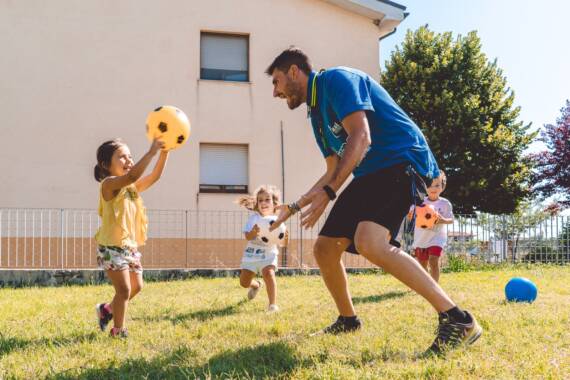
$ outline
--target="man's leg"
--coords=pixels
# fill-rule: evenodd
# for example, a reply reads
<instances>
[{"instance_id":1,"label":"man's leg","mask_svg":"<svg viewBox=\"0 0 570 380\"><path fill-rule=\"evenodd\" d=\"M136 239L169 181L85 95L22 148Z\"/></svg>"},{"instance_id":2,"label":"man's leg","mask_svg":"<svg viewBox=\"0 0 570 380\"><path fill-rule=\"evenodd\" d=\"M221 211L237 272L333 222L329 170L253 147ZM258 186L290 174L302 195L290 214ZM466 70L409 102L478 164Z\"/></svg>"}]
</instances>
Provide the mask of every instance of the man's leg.
<instances>
[{"instance_id":1,"label":"man's leg","mask_svg":"<svg viewBox=\"0 0 570 380\"><path fill-rule=\"evenodd\" d=\"M468 312L458 308L443 290L417 262L403 251L389 244L390 235L387 229L373 222L362 222L358 225L355 237L356 247L359 253L375 264L380 266L425 298L436 310L439 314L439 324L435 340L424 354L428 356L441 354L449 349L464 344L472 344L482 335L482 329L474 317Z\"/></svg>"},{"instance_id":2,"label":"man's leg","mask_svg":"<svg viewBox=\"0 0 570 380\"><path fill-rule=\"evenodd\" d=\"M347 317L355 316L355 311L349 292L346 272L341 258L342 254L352 242L348 239L344 238L335 238L319 236L314 246L313 252L321 273L323 279L337 306L340 316Z\"/></svg>"},{"instance_id":3,"label":"man's leg","mask_svg":"<svg viewBox=\"0 0 570 380\"><path fill-rule=\"evenodd\" d=\"M423 297L439 312L444 312L456 306L443 290L419 264L419 263L403 251L389 244L390 236L388 229L374 222L359 222L355 236L355 244L359 253L373 263L381 267L394 276Z\"/></svg>"}]
</instances>

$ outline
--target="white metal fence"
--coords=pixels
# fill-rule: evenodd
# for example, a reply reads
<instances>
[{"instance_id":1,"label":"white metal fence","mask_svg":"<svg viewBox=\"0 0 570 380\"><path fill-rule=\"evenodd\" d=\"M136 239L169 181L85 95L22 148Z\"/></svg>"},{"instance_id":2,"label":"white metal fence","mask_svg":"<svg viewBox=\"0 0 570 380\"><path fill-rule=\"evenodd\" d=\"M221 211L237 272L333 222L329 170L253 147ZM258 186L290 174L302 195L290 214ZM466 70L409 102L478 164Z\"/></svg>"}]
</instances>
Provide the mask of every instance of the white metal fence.
<instances>
[{"instance_id":1,"label":"white metal fence","mask_svg":"<svg viewBox=\"0 0 570 380\"><path fill-rule=\"evenodd\" d=\"M66 209L20 209L0 208L0 269L37 268L69 269L96 268L96 243L93 237L100 223L96 210ZM148 268L238 268L245 244L242 231L248 216L248 212L177 210L149 210L149 239L141 251L144 255L143 265ZM555 216L534 220L505 215L456 215L454 225L447 225L448 243L445 252L451 255L463 255L489 262L517 261L566 263L570 262L570 217ZM299 217L295 216L287 224L290 234L290 243L286 253L280 257L280 267L303 268L317 267L312 252L312 247L326 216L310 231L300 229ZM373 267L361 256L346 254L344 260L346 267ZM405 233L402 239L404 249L410 250L413 236Z\"/></svg>"}]
</instances>

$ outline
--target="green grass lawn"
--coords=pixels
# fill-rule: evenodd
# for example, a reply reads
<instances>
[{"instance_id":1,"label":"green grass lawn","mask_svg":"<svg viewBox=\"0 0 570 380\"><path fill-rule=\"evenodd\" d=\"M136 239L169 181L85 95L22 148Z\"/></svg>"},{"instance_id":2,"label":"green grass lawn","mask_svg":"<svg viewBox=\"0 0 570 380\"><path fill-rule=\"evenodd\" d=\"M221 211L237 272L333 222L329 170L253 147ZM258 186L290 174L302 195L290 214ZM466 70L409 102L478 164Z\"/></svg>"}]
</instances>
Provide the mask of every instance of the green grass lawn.
<instances>
[{"instance_id":1,"label":"green grass lawn","mask_svg":"<svg viewBox=\"0 0 570 380\"><path fill-rule=\"evenodd\" d=\"M98 330L94 316L94 304L111 298L111 285L20 289L0 289L0 378L50 379L161 378L340 378L367 379L387 378L518 379L570 379L570 267L535 267L479 272L444 274L441 283L459 304L474 313L485 330L482 338L467 350L461 349L441 358L416 360L414 356L428 347L434 337L436 317L428 304L387 275L350 275L350 282L354 301L364 325L363 331L348 335L309 337L309 334L333 321L336 317L335 308L319 276L278 277L280 313L272 315L265 314L267 302L264 290L254 301L245 302L246 290L240 288L236 278L202 279L174 282L148 283L140 296L131 303L128 318L130 337L126 340L112 339ZM504 302L504 286L511 276L526 276L539 286L538 300L532 304L508 304Z\"/></svg>"}]
</instances>

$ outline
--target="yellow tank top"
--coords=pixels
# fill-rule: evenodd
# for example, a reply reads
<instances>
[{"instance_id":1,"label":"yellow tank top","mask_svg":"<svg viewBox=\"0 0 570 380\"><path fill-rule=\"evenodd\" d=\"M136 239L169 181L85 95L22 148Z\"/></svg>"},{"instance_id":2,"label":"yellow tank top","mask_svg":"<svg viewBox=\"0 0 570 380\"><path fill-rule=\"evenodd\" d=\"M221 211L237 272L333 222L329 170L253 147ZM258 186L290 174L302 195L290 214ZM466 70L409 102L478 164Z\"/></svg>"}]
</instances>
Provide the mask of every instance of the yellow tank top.
<instances>
[{"instance_id":1,"label":"yellow tank top","mask_svg":"<svg viewBox=\"0 0 570 380\"><path fill-rule=\"evenodd\" d=\"M122 188L118 194L110 201L105 201L102 194L102 184L100 188L98 212L102 223L95 236L98 245L136 248L145 244L147 237L147 222L146 211L142 199L138 193L135 184Z\"/></svg>"}]
</instances>

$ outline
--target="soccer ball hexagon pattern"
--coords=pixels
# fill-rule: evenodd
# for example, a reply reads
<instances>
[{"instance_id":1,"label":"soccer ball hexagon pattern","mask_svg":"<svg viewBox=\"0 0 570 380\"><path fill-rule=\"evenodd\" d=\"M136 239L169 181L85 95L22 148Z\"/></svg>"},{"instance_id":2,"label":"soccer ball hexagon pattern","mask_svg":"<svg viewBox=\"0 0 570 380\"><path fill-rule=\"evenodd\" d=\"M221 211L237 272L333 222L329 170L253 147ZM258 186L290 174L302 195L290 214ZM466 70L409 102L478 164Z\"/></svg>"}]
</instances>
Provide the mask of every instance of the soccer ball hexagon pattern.
<instances>
[{"instance_id":1,"label":"soccer ball hexagon pattern","mask_svg":"<svg viewBox=\"0 0 570 380\"><path fill-rule=\"evenodd\" d=\"M162 106L149 113L146 123L147 136L150 141L157 138L165 142L164 150L170 150L175 149L181 146L187 141L190 134L190 121L183 111L173 106Z\"/></svg>"}]
</instances>

